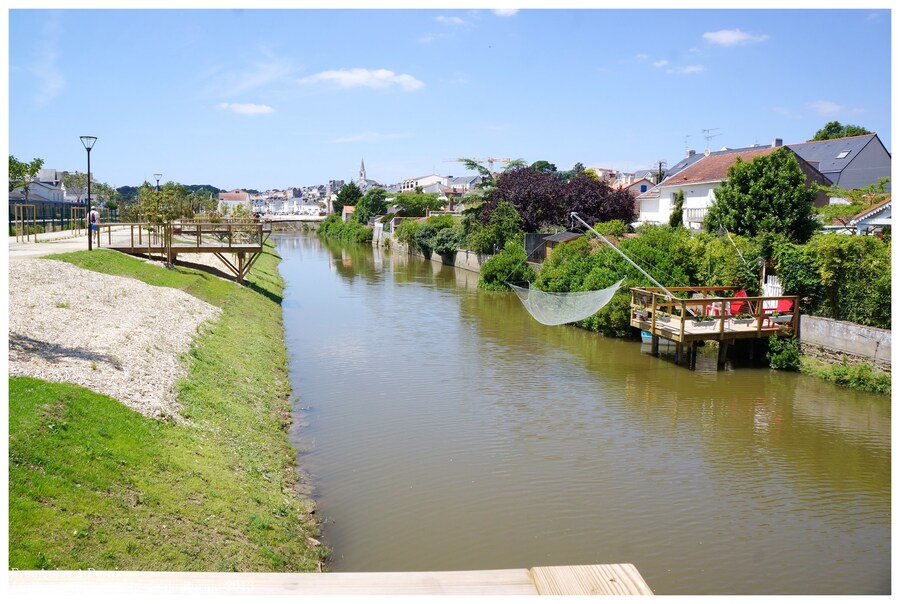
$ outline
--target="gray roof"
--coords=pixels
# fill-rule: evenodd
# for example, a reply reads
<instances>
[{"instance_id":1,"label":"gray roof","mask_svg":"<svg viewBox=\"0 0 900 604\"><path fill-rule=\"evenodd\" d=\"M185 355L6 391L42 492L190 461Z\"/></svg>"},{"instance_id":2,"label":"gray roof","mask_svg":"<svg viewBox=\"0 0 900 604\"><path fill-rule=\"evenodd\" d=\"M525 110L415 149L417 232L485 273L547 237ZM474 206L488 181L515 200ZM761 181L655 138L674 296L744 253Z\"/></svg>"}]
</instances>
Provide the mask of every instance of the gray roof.
<instances>
[{"instance_id":1,"label":"gray roof","mask_svg":"<svg viewBox=\"0 0 900 604\"><path fill-rule=\"evenodd\" d=\"M839 173L869 144L876 138L875 134L819 141L793 144L786 145L805 160L812 163L818 162L818 170L825 175ZM833 177L831 180L836 181Z\"/></svg>"},{"instance_id":2,"label":"gray roof","mask_svg":"<svg viewBox=\"0 0 900 604\"><path fill-rule=\"evenodd\" d=\"M544 241L555 242L565 242L573 240L578 238L582 236L582 233L578 233L563 231L543 238Z\"/></svg>"}]
</instances>

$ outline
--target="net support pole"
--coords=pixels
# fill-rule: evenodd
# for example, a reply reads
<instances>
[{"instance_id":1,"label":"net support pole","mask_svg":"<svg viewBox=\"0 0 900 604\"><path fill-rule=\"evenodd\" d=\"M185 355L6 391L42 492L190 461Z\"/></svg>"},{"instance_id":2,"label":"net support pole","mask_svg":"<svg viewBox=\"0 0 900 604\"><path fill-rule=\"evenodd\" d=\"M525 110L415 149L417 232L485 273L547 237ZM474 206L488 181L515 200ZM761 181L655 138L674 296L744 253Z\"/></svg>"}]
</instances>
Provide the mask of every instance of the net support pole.
<instances>
[{"instance_id":1,"label":"net support pole","mask_svg":"<svg viewBox=\"0 0 900 604\"><path fill-rule=\"evenodd\" d=\"M588 224L575 212L571 212L571 217L575 219L587 228L627 261L631 265L650 280L653 283L662 290L665 294L671 298L675 297L672 293L659 283L651 276L634 262L626 255L592 227Z\"/></svg>"}]
</instances>

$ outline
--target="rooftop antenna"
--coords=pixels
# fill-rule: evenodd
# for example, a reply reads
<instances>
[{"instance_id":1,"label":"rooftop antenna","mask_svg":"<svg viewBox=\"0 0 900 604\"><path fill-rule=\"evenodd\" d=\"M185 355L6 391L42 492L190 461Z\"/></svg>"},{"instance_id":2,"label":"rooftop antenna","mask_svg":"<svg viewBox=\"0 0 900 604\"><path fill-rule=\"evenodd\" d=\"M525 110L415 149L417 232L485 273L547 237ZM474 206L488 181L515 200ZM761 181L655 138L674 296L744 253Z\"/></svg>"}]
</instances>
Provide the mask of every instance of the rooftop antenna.
<instances>
[{"instance_id":1,"label":"rooftop antenna","mask_svg":"<svg viewBox=\"0 0 900 604\"><path fill-rule=\"evenodd\" d=\"M719 136L721 136L721 133L716 134L712 134L712 132L720 128L712 128L710 129L703 129L704 137L706 140L706 153L708 154L710 150L709 147L709 143L712 138Z\"/></svg>"},{"instance_id":2,"label":"rooftop antenna","mask_svg":"<svg viewBox=\"0 0 900 604\"><path fill-rule=\"evenodd\" d=\"M687 155L689 151L689 147L688 140L691 136L689 134L685 136L684 149L686 150L684 151L685 155Z\"/></svg>"}]
</instances>

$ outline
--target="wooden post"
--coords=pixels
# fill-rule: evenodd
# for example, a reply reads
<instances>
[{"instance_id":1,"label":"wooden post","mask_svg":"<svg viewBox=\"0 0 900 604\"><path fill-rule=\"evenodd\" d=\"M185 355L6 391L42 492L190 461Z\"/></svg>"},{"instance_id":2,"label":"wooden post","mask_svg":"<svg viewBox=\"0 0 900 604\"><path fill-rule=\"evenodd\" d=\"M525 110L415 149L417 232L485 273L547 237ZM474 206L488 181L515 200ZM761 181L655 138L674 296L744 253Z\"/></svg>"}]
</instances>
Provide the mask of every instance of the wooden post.
<instances>
[{"instance_id":1,"label":"wooden post","mask_svg":"<svg viewBox=\"0 0 900 604\"><path fill-rule=\"evenodd\" d=\"M724 369L726 363L729 344L730 343L724 340L719 342L719 349L717 363L717 370Z\"/></svg>"},{"instance_id":2,"label":"wooden post","mask_svg":"<svg viewBox=\"0 0 900 604\"><path fill-rule=\"evenodd\" d=\"M654 333L651 338L651 352L652 356L657 357L659 356L659 341L660 337Z\"/></svg>"}]
</instances>

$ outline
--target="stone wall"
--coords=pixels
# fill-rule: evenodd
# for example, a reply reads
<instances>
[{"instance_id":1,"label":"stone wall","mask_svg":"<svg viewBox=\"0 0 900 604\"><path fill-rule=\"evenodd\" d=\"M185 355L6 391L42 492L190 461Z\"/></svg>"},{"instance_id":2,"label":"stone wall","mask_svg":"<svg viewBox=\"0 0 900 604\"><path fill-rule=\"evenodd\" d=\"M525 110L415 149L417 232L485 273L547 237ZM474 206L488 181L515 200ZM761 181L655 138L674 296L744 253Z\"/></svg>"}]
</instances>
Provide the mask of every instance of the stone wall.
<instances>
[{"instance_id":1,"label":"stone wall","mask_svg":"<svg viewBox=\"0 0 900 604\"><path fill-rule=\"evenodd\" d=\"M429 259L433 261L465 270L480 273L481 264L490 256L466 250L459 250L455 254L448 256L442 256L433 251ZM425 256L416 248L411 248L405 244L397 241L388 235L384 234L380 234L380 236L373 238L373 245L377 241L379 245L385 246L400 253L406 253L421 257Z\"/></svg>"},{"instance_id":2,"label":"stone wall","mask_svg":"<svg viewBox=\"0 0 900 604\"><path fill-rule=\"evenodd\" d=\"M840 362L845 356L849 362L865 361L884 371L891 371L891 331L820 317L801 315L800 341L803 353L830 362Z\"/></svg>"}]
</instances>

